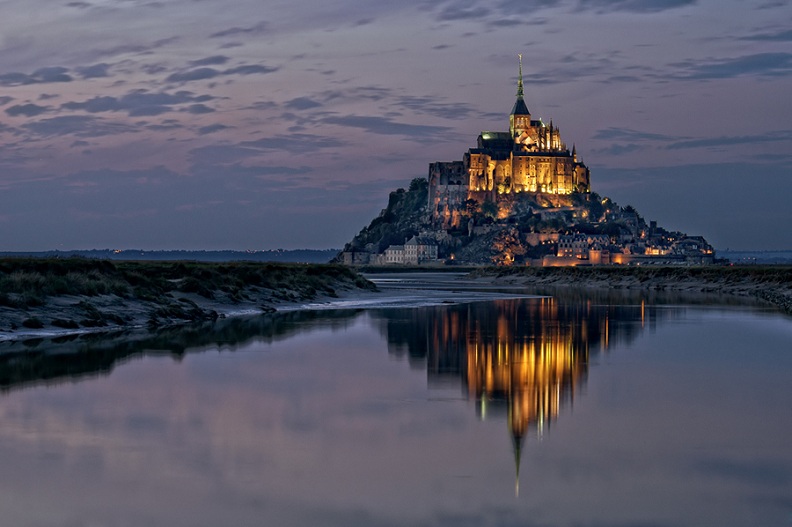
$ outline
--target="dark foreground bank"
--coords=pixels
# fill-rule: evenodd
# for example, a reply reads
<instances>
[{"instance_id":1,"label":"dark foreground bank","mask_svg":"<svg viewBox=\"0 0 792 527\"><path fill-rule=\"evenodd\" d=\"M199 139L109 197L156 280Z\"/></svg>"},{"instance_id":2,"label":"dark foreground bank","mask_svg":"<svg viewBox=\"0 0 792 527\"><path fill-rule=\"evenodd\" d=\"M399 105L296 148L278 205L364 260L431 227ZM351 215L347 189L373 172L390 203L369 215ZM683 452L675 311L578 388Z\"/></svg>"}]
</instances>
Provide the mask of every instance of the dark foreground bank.
<instances>
[{"instance_id":1,"label":"dark foreground bank","mask_svg":"<svg viewBox=\"0 0 792 527\"><path fill-rule=\"evenodd\" d=\"M470 275L486 283L505 283L529 286L554 286L681 291L725 294L758 298L773 304L788 314L792 314L792 266L666 267L604 267L491 267L478 269Z\"/></svg>"},{"instance_id":2,"label":"dark foreground bank","mask_svg":"<svg viewBox=\"0 0 792 527\"><path fill-rule=\"evenodd\" d=\"M279 305L335 297L350 291L369 291L375 289L374 285L351 269L338 265L241 262L229 263L185 262L112 262L108 260L11 258L0 260L0 338L13 338L17 335L51 331L62 332L145 325L151 327L213 319L230 314L251 314L272 311Z\"/></svg>"}]
</instances>

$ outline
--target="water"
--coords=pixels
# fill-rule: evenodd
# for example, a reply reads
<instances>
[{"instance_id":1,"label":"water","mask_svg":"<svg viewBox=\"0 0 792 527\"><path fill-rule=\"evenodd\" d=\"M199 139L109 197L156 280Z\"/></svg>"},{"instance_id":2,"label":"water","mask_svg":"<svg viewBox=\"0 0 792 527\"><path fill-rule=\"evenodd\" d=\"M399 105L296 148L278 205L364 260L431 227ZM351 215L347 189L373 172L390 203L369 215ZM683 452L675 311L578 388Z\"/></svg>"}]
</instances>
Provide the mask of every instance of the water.
<instances>
[{"instance_id":1,"label":"water","mask_svg":"<svg viewBox=\"0 0 792 527\"><path fill-rule=\"evenodd\" d=\"M29 342L5 348L0 370L0 467L0 524L14 526L402 526L792 526L792 376L792 319L752 307L684 304L669 298L627 298L579 293L555 298L526 298L422 307L294 313L165 331L155 336L131 334Z\"/></svg>"}]
</instances>

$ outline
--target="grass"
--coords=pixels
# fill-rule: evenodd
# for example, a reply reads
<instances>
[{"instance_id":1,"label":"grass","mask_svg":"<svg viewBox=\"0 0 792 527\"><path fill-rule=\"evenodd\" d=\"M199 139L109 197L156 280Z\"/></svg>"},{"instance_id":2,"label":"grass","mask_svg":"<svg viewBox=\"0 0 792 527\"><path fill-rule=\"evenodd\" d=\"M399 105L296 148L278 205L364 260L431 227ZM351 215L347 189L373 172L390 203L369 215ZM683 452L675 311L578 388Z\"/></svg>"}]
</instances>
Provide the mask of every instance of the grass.
<instances>
[{"instance_id":1,"label":"grass","mask_svg":"<svg viewBox=\"0 0 792 527\"><path fill-rule=\"evenodd\" d=\"M476 271L475 274L497 276L533 277L537 279L550 279L573 282L609 280L619 278L631 278L640 282L657 281L699 281L707 283L736 284L749 282L792 286L792 266L706 266L694 267L672 266L598 266L582 267L509 267L487 268Z\"/></svg>"},{"instance_id":2,"label":"grass","mask_svg":"<svg viewBox=\"0 0 792 527\"><path fill-rule=\"evenodd\" d=\"M306 299L321 293L336 295L335 287L342 285L370 289L374 286L348 268L338 265L318 265L242 262L229 263L197 262L124 262L76 258L7 258L0 260L0 305L15 308L31 307L44 304L49 297L69 295L91 297L101 295L109 295L158 302L171 292L194 293L210 299L223 292L234 301L244 301L250 288L272 290L275 295ZM99 320L95 314L86 313L87 320Z\"/></svg>"}]
</instances>

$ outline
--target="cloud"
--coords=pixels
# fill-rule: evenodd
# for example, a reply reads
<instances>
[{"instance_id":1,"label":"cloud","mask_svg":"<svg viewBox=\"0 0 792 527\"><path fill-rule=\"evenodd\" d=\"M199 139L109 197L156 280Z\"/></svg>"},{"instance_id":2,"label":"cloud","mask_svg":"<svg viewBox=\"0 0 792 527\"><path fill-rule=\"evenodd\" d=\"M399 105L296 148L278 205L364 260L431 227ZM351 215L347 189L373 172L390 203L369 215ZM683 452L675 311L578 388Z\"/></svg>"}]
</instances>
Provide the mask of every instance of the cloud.
<instances>
[{"instance_id":1,"label":"cloud","mask_svg":"<svg viewBox=\"0 0 792 527\"><path fill-rule=\"evenodd\" d=\"M278 68L259 65L243 65L221 71L213 68L203 67L185 71L172 73L165 80L169 82L186 82L209 79L224 75L232 75L237 74L241 75L260 74L275 72Z\"/></svg>"},{"instance_id":2,"label":"cloud","mask_svg":"<svg viewBox=\"0 0 792 527\"><path fill-rule=\"evenodd\" d=\"M509 18L500 18L502 19L493 20L487 23L489 26L497 28L504 28L517 26L526 24L526 21Z\"/></svg>"},{"instance_id":3,"label":"cloud","mask_svg":"<svg viewBox=\"0 0 792 527\"><path fill-rule=\"evenodd\" d=\"M0 96L0 106L4 105L14 100L14 98L9 96Z\"/></svg>"},{"instance_id":4,"label":"cloud","mask_svg":"<svg viewBox=\"0 0 792 527\"><path fill-rule=\"evenodd\" d=\"M790 0L775 0L766 2L757 6L756 9L759 10L771 9L781 7L785 7L788 5Z\"/></svg>"},{"instance_id":5,"label":"cloud","mask_svg":"<svg viewBox=\"0 0 792 527\"><path fill-rule=\"evenodd\" d=\"M216 110L203 104L192 104L182 110L192 114L203 114L210 113Z\"/></svg>"},{"instance_id":6,"label":"cloud","mask_svg":"<svg viewBox=\"0 0 792 527\"><path fill-rule=\"evenodd\" d=\"M774 77L785 77L792 74L792 54L781 52L769 52L706 62L689 60L682 62L670 64L671 67L679 68L680 72L672 75L675 79L692 80L705 80L733 78L743 76Z\"/></svg>"},{"instance_id":7,"label":"cloud","mask_svg":"<svg viewBox=\"0 0 792 527\"><path fill-rule=\"evenodd\" d=\"M108 71L111 65L104 63L100 63L91 66L85 67L77 68L77 72L84 79L109 77Z\"/></svg>"},{"instance_id":8,"label":"cloud","mask_svg":"<svg viewBox=\"0 0 792 527\"><path fill-rule=\"evenodd\" d=\"M346 143L336 138L311 134L296 133L274 137L264 138L257 140L240 143L244 146L257 149L263 151L284 151L294 153L305 153L321 149L330 149L339 148L346 145Z\"/></svg>"},{"instance_id":9,"label":"cloud","mask_svg":"<svg viewBox=\"0 0 792 527\"><path fill-rule=\"evenodd\" d=\"M327 117L322 119L323 123L341 126L361 129L373 134L386 135L401 135L408 139L421 140L436 140L451 131L451 128L442 126L422 125L416 125L396 122L388 118L372 116L365 116L349 115L347 116Z\"/></svg>"},{"instance_id":10,"label":"cloud","mask_svg":"<svg viewBox=\"0 0 792 527\"><path fill-rule=\"evenodd\" d=\"M264 74L274 72L279 68L274 67L270 67L261 65L243 65L234 68L228 69L221 73L225 75L239 74L241 75L260 74Z\"/></svg>"},{"instance_id":11,"label":"cloud","mask_svg":"<svg viewBox=\"0 0 792 527\"><path fill-rule=\"evenodd\" d=\"M190 161L196 167L225 165L238 162L242 160L257 156L262 154L261 150L251 147L235 144L231 145L223 144L215 144L192 149L189 153Z\"/></svg>"},{"instance_id":12,"label":"cloud","mask_svg":"<svg viewBox=\"0 0 792 527\"><path fill-rule=\"evenodd\" d=\"M695 5L698 0L579 0L578 4L581 9L592 10L598 13L625 12L637 13L641 14L648 13L653 13Z\"/></svg>"},{"instance_id":13,"label":"cloud","mask_svg":"<svg viewBox=\"0 0 792 527\"><path fill-rule=\"evenodd\" d=\"M201 59L190 61L190 66L200 66L221 65L225 64L229 59L229 57L222 55L216 55Z\"/></svg>"},{"instance_id":14,"label":"cloud","mask_svg":"<svg viewBox=\"0 0 792 527\"><path fill-rule=\"evenodd\" d=\"M5 86L18 86L36 84L67 82L73 81L72 77L68 73L69 69L62 67L46 67L37 70L30 74L16 72L0 74L0 85Z\"/></svg>"},{"instance_id":15,"label":"cloud","mask_svg":"<svg viewBox=\"0 0 792 527\"><path fill-rule=\"evenodd\" d=\"M672 136L638 131L627 128L620 128L613 127L597 130L592 139L603 140L616 140L639 141L671 141L679 138L679 136Z\"/></svg>"},{"instance_id":16,"label":"cloud","mask_svg":"<svg viewBox=\"0 0 792 527\"><path fill-rule=\"evenodd\" d=\"M180 37L175 36L159 39L151 43L143 44L126 44L103 48L98 48L90 51L88 55L94 58L129 54L145 54L157 49L161 48L179 41Z\"/></svg>"},{"instance_id":17,"label":"cloud","mask_svg":"<svg viewBox=\"0 0 792 527\"><path fill-rule=\"evenodd\" d=\"M221 38L230 36L247 35L256 35L264 33L267 28L267 22L261 22L253 26L247 27L234 27L211 34L210 33L210 38Z\"/></svg>"},{"instance_id":18,"label":"cloud","mask_svg":"<svg viewBox=\"0 0 792 527\"><path fill-rule=\"evenodd\" d=\"M787 142L792 141L792 130L782 130L778 131L773 131L763 134L740 136L724 136L709 138L681 141L670 144L666 148L670 150L719 146L726 146L780 142Z\"/></svg>"},{"instance_id":19,"label":"cloud","mask_svg":"<svg viewBox=\"0 0 792 527\"><path fill-rule=\"evenodd\" d=\"M10 107L5 110L5 113L13 117L22 115L24 116L31 117L36 116L49 111L49 107L41 106L29 103L28 104L16 105Z\"/></svg>"},{"instance_id":20,"label":"cloud","mask_svg":"<svg viewBox=\"0 0 792 527\"><path fill-rule=\"evenodd\" d=\"M91 113L114 112L126 112L131 116L154 116L174 110L174 106L193 103L186 111L193 113L209 113L212 109L202 104L195 104L206 102L214 98L208 95L195 96L192 92L183 90L172 94L164 92L158 92L152 93L141 90L135 90L119 98L108 96L98 96L83 102L71 102L65 103L60 107L71 110L81 110Z\"/></svg>"},{"instance_id":21,"label":"cloud","mask_svg":"<svg viewBox=\"0 0 792 527\"><path fill-rule=\"evenodd\" d=\"M472 19L477 20L485 18L491 11L487 7L471 5L471 3L466 1L452 3L443 8L437 15L438 20L445 21L452 21Z\"/></svg>"},{"instance_id":22,"label":"cloud","mask_svg":"<svg viewBox=\"0 0 792 527\"><path fill-rule=\"evenodd\" d=\"M171 82L186 82L198 80L211 79L221 74L217 69L205 67L195 69L182 72L177 72L172 74L166 78L166 81Z\"/></svg>"},{"instance_id":23,"label":"cloud","mask_svg":"<svg viewBox=\"0 0 792 527\"><path fill-rule=\"evenodd\" d=\"M286 102L285 105L288 108L296 110L303 110L317 108L323 105L308 97L299 97Z\"/></svg>"},{"instance_id":24,"label":"cloud","mask_svg":"<svg viewBox=\"0 0 792 527\"><path fill-rule=\"evenodd\" d=\"M134 133L138 131L137 127L133 125L107 121L96 117L71 115L72 116L60 116L41 120L25 124L21 127L41 136L51 136L74 135L78 137L98 137L123 133Z\"/></svg>"},{"instance_id":25,"label":"cloud","mask_svg":"<svg viewBox=\"0 0 792 527\"><path fill-rule=\"evenodd\" d=\"M392 96L392 89L375 86L359 86L346 90L333 90L323 91L321 94L323 102L329 102L338 100L343 101L357 101L361 100L380 101Z\"/></svg>"},{"instance_id":26,"label":"cloud","mask_svg":"<svg viewBox=\"0 0 792 527\"><path fill-rule=\"evenodd\" d=\"M200 135L205 135L220 131L229 128L228 126L221 124L213 124L199 128L198 133Z\"/></svg>"},{"instance_id":27,"label":"cloud","mask_svg":"<svg viewBox=\"0 0 792 527\"><path fill-rule=\"evenodd\" d=\"M497 3L487 2L481 2L474 0L452 0L442 5L436 15L437 20L445 22L470 20L482 22L491 27L511 27L531 23L530 17L534 16L540 10L560 7L572 2L565 0L527 0L519 2L504 0ZM654 13L696 5L699 0L576 0L575 7L582 11L591 11L597 14L605 14L619 12L642 14Z\"/></svg>"},{"instance_id":28,"label":"cloud","mask_svg":"<svg viewBox=\"0 0 792 527\"><path fill-rule=\"evenodd\" d=\"M593 148L592 153L604 154L611 155L620 155L637 151L641 150L646 148L646 146L633 143L629 143L625 144L612 144L606 148L594 149Z\"/></svg>"},{"instance_id":29,"label":"cloud","mask_svg":"<svg viewBox=\"0 0 792 527\"><path fill-rule=\"evenodd\" d=\"M526 75L526 82L532 84L556 84L570 82L578 83L585 79L593 78L601 82L603 78L611 78L616 73L621 73L620 66L614 59L612 53L600 54L593 52L582 52L570 53L558 58L540 69ZM647 69L642 67L629 67L624 70ZM525 62L531 62L530 58Z\"/></svg>"},{"instance_id":30,"label":"cloud","mask_svg":"<svg viewBox=\"0 0 792 527\"><path fill-rule=\"evenodd\" d=\"M237 163L241 160L260 156L274 152L285 152L293 154L303 154L328 149L337 149L347 145L346 143L336 138L310 134L294 133L233 144L217 144L196 148L189 152L191 162L197 167L205 165L223 165Z\"/></svg>"},{"instance_id":31,"label":"cloud","mask_svg":"<svg viewBox=\"0 0 792 527\"><path fill-rule=\"evenodd\" d=\"M162 122L145 126L147 129L157 131L164 131L183 128L182 124L178 121L174 119L164 119Z\"/></svg>"},{"instance_id":32,"label":"cloud","mask_svg":"<svg viewBox=\"0 0 792 527\"><path fill-rule=\"evenodd\" d=\"M83 102L72 102L64 103L61 107L71 110L83 110L92 113L96 113L112 111L120 111L128 109L121 104L117 98L109 96L98 96Z\"/></svg>"},{"instance_id":33,"label":"cloud","mask_svg":"<svg viewBox=\"0 0 792 527\"><path fill-rule=\"evenodd\" d=\"M740 40L753 41L787 42L792 41L792 30L783 30L781 31L756 34L740 38Z\"/></svg>"},{"instance_id":34,"label":"cloud","mask_svg":"<svg viewBox=\"0 0 792 527\"><path fill-rule=\"evenodd\" d=\"M512 0L503 0L497 4L497 10L504 15L517 15L524 16L527 12L532 14L539 10L557 7L563 4L567 0L524 0L520 2L515 2Z\"/></svg>"},{"instance_id":35,"label":"cloud","mask_svg":"<svg viewBox=\"0 0 792 527\"><path fill-rule=\"evenodd\" d=\"M417 113L432 115L436 117L453 120L467 118L474 112L473 108L469 105L461 103L444 103L433 97L421 96L404 96L396 99L397 105L407 108Z\"/></svg>"}]
</instances>

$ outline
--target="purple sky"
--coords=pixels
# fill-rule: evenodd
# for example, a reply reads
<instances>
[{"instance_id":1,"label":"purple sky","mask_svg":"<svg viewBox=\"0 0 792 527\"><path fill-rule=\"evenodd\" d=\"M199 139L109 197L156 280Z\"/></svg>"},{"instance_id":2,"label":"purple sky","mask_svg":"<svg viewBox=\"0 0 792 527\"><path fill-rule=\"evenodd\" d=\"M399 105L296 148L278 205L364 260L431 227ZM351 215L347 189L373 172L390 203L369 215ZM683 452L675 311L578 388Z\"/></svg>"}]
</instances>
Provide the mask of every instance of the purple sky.
<instances>
[{"instance_id":1,"label":"purple sky","mask_svg":"<svg viewBox=\"0 0 792 527\"><path fill-rule=\"evenodd\" d=\"M523 53L526 101L533 115L553 122L591 169L593 188L666 227L701 234L720 249L792 249L792 198L792 2L788 0L475 0L374 2L369 0L304 1L218 0L6 0L0 3L0 250L84 249L88 248L205 249L340 248L386 205L388 192L426 174L429 162L459 160L481 130L505 131L516 91L517 53Z\"/></svg>"}]
</instances>

